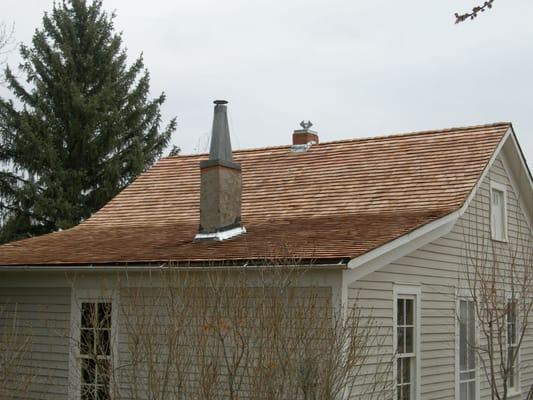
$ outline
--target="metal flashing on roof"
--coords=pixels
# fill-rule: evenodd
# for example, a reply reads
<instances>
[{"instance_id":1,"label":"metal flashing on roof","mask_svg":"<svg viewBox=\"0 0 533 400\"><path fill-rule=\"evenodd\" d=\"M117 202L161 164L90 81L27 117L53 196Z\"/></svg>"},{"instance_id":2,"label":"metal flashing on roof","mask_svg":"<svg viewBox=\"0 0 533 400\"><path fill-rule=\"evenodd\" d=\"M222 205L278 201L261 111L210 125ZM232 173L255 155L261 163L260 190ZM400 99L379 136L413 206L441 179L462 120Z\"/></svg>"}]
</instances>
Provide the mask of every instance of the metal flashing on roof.
<instances>
[{"instance_id":1,"label":"metal flashing on roof","mask_svg":"<svg viewBox=\"0 0 533 400\"><path fill-rule=\"evenodd\" d=\"M237 227L221 231L214 232L210 233L197 233L195 237L195 241L204 240L212 240L221 241L229 239L246 233L246 230L244 226L237 226Z\"/></svg>"},{"instance_id":2,"label":"metal flashing on roof","mask_svg":"<svg viewBox=\"0 0 533 400\"><path fill-rule=\"evenodd\" d=\"M295 153L304 153L308 151L311 147L313 143L311 141L310 143L302 144L295 144L291 146L291 151Z\"/></svg>"}]
</instances>

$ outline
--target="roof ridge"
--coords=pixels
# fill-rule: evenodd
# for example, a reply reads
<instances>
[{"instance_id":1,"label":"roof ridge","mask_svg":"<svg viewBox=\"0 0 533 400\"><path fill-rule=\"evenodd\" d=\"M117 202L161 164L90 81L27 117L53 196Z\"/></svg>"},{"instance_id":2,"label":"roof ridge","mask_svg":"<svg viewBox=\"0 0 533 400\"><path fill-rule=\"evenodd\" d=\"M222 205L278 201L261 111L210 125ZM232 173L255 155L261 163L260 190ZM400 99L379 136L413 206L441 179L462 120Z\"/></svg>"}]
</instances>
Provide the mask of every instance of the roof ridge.
<instances>
[{"instance_id":1,"label":"roof ridge","mask_svg":"<svg viewBox=\"0 0 533 400\"><path fill-rule=\"evenodd\" d=\"M373 136L355 138L341 139L321 142L314 146L342 143L377 140L413 136L420 136L433 134L463 132L488 128L505 127L503 126L512 127L512 122L502 122L465 126L460 126L441 129L436 129L385 134ZM283 144L285 145L280 145L257 147L234 150L233 153L245 153L266 150L272 150L277 149L290 148L291 144ZM161 160L165 159L184 158L192 158L208 156L208 153L200 153L198 154L187 154L162 157Z\"/></svg>"}]
</instances>

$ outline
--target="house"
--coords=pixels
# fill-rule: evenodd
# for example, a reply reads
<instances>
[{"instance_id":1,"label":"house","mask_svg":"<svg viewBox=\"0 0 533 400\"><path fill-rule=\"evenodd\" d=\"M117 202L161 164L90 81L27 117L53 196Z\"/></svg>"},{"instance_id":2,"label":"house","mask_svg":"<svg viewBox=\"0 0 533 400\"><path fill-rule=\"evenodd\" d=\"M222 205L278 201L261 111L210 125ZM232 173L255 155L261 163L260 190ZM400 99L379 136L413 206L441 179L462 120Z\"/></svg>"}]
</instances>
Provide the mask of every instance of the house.
<instances>
[{"instance_id":1,"label":"house","mask_svg":"<svg viewBox=\"0 0 533 400\"><path fill-rule=\"evenodd\" d=\"M170 262L179 267L197 271L230 268L245 270L254 265L292 260L311 265L305 279L317 288L327 288L332 300L346 307L356 303L388 330L381 347L394 360L393 381L396 399L450 400L490 399L490 387L479 361L467 355L470 335L475 335L476 323L471 300L460 277L465 271L465 245L486 237L490 246L511 246L524 238L531 239L533 208L533 180L510 123L505 123L322 143L307 123L293 133L291 145L236 151L231 151L225 101L216 101L210 155L181 155L161 159L92 217L71 229L0 246L0 303L16 309L19 325L32 328L30 356L35 375L26 398L80 399L80 384L98 393L99 388L94 376L84 379L83 351L68 338L83 336L85 309L113 310L101 330L123 330L118 305L121 301L123 287L119 285L105 301L101 300L102 281L111 275L132 277L145 271L155 271ZM525 399L533 381L533 327L528 326L508 386L516 399ZM514 261L501 252L503 269ZM525 270L533 268L526 259ZM21 380L27 369L16 375ZM401 350L396 344L404 340Z\"/></svg>"}]
</instances>

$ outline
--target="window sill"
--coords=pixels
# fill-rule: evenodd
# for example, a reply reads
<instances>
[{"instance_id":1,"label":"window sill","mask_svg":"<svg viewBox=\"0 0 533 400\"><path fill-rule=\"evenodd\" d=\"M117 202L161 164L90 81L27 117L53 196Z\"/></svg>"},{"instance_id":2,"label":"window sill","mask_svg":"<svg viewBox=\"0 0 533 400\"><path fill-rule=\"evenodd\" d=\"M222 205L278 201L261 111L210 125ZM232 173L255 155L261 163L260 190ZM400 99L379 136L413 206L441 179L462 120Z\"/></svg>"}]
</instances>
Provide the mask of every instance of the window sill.
<instances>
[{"instance_id":1,"label":"window sill","mask_svg":"<svg viewBox=\"0 0 533 400\"><path fill-rule=\"evenodd\" d=\"M522 395L522 391L518 391L518 390L516 391L509 391L508 396L509 399L517 399L521 397Z\"/></svg>"},{"instance_id":2,"label":"window sill","mask_svg":"<svg viewBox=\"0 0 533 400\"><path fill-rule=\"evenodd\" d=\"M503 243L507 243L509 242L507 238L503 238L501 239L493 237L491 237L492 241Z\"/></svg>"}]
</instances>

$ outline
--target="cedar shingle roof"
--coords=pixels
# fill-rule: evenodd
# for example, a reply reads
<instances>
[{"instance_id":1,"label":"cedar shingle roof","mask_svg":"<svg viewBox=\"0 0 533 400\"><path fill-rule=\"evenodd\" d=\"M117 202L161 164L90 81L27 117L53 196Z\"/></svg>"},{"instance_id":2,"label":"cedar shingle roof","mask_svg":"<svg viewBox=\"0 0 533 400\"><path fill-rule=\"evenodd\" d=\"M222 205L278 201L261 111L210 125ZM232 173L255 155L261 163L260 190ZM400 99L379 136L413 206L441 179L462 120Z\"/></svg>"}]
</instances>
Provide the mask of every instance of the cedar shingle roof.
<instances>
[{"instance_id":1,"label":"cedar shingle roof","mask_svg":"<svg viewBox=\"0 0 533 400\"><path fill-rule=\"evenodd\" d=\"M316 144L307 153L292 153L289 146L236 151L233 158L242 165L243 190L242 219L248 232L242 236L222 242L193 242L199 223L200 160L207 159L205 155L164 157L88 220L71 229L0 246L0 265L103 264L177 261L258 260L288 256L307 259L329 259L354 258L460 208L473 188L502 138L510 127L508 123L490 125Z\"/></svg>"}]
</instances>

